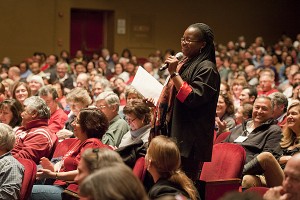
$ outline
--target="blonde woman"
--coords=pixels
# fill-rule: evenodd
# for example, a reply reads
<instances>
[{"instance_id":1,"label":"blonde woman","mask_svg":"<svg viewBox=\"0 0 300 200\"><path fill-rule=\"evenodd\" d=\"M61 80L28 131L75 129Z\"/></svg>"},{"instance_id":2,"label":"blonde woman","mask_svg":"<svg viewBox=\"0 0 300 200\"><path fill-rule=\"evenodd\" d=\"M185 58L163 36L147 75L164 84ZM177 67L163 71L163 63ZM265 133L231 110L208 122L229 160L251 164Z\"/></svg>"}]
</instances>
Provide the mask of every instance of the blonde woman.
<instances>
[{"instance_id":1,"label":"blonde woman","mask_svg":"<svg viewBox=\"0 0 300 200\"><path fill-rule=\"evenodd\" d=\"M197 191L193 185L193 183L180 168L181 164L181 159L180 152L175 142L169 138L161 135L154 138L151 142L147 151L146 158L146 163L147 169L152 176L154 180L155 184L150 190L148 194L150 199L154 199L168 195L176 195L181 194L186 197L193 200L200 199Z\"/></svg>"}]
</instances>

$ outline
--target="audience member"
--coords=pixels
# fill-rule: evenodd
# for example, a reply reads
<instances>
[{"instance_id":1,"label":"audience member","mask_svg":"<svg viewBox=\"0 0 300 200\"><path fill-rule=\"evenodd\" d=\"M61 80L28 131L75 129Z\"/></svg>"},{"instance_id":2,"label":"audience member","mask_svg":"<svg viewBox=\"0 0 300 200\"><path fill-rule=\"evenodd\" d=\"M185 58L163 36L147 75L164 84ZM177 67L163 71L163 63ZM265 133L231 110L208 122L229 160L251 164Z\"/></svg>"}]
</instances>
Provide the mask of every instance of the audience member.
<instances>
[{"instance_id":1,"label":"audience member","mask_svg":"<svg viewBox=\"0 0 300 200\"><path fill-rule=\"evenodd\" d=\"M300 181L299 183L300 175L300 154L296 154L288 161L286 166L284 170L284 176L285 176L281 186L276 186L278 187L271 188L266 192L264 196L264 200L281 200L283 199L296 200L300 199Z\"/></svg>"},{"instance_id":2,"label":"audience member","mask_svg":"<svg viewBox=\"0 0 300 200\"><path fill-rule=\"evenodd\" d=\"M61 194L67 185L67 181L74 181L74 179L78 173L77 167L79 162L81 158L81 154L88 148L108 148L100 140L106 131L108 127L108 122L104 114L100 111L96 109L85 108L81 110L75 121L71 124L74 126L74 133L77 138L69 147L67 153L63 156L61 160L54 165L46 158L42 158L40 162L43 168L37 172L37 179L45 178L49 178L56 179L53 185L34 185L32 190L31 199L39 199L37 200L46 199L44 200L53 199L61 199Z\"/></svg>"},{"instance_id":3,"label":"audience member","mask_svg":"<svg viewBox=\"0 0 300 200\"><path fill-rule=\"evenodd\" d=\"M239 97L240 101L240 105L242 105L246 103L253 104L255 100L257 97L257 91L255 87L251 87L251 86L249 87L244 87Z\"/></svg>"},{"instance_id":4,"label":"audience member","mask_svg":"<svg viewBox=\"0 0 300 200\"><path fill-rule=\"evenodd\" d=\"M249 65L245 67L245 70L247 77L248 84L251 86L255 86L254 87L258 85L259 83L258 76L257 78L256 70L254 65Z\"/></svg>"},{"instance_id":5,"label":"audience member","mask_svg":"<svg viewBox=\"0 0 300 200\"><path fill-rule=\"evenodd\" d=\"M274 106L273 118L276 120L277 120L277 123L282 129L286 123L286 114L288 105L288 101L287 97L283 94L279 92L275 92L275 93L270 94L270 98L272 99Z\"/></svg>"},{"instance_id":6,"label":"audience member","mask_svg":"<svg viewBox=\"0 0 300 200\"><path fill-rule=\"evenodd\" d=\"M15 134L12 129L6 124L0 123L0 199L15 200L20 199L20 193L24 172L24 167L11 155L11 151L14 145L15 141Z\"/></svg>"},{"instance_id":7,"label":"audience member","mask_svg":"<svg viewBox=\"0 0 300 200\"><path fill-rule=\"evenodd\" d=\"M268 69L265 69L260 72L259 85L258 96L266 95L267 96L275 92L278 92L278 90L274 88L275 86L274 72L272 70Z\"/></svg>"},{"instance_id":8,"label":"audience member","mask_svg":"<svg viewBox=\"0 0 300 200\"><path fill-rule=\"evenodd\" d=\"M237 79L235 80L233 80L231 87L232 100L233 100L234 108L237 109L240 105L240 98L239 98L241 93L243 89L247 84L245 80Z\"/></svg>"},{"instance_id":9,"label":"audience member","mask_svg":"<svg viewBox=\"0 0 300 200\"><path fill-rule=\"evenodd\" d=\"M72 130L73 132L73 128L72 123L78 115L81 109L83 108L87 108L92 102L92 100L89 94L86 89L80 88L74 88L67 94L66 98L67 102L70 107L71 111L68 116L68 119L65 124L65 128L57 132L57 135L59 139L64 139L69 137L73 135Z\"/></svg>"},{"instance_id":10,"label":"audience member","mask_svg":"<svg viewBox=\"0 0 300 200\"><path fill-rule=\"evenodd\" d=\"M247 120L252 118L253 106L254 105L247 103L245 103L239 107L235 114L235 119L236 125L238 125L242 123Z\"/></svg>"},{"instance_id":11,"label":"audience member","mask_svg":"<svg viewBox=\"0 0 300 200\"><path fill-rule=\"evenodd\" d=\"M16 143L12 151L12 155L16 158L24 158L33 160L37 165L43 156L44 157L51 158L52 154L57 143L57 136L53 133L51 131L48 126L48 120L50 117L50 111L43 99L37 96L33 96L28 98L24 102L24 110L21 115L22 117L22 125L16 132Z\"/></svg>"},{"instance_id":12,"label":"audience member","mask_svg":"<svg viewBox=\"0 0 300 200\"><path fill-rule=\"evenodd\" d=\"M14 131L18 129L21 124L22 120L21 114L23 111L23 107L20 103L20 102L14 99L7 99L0 103L0 122L6 124L10 125L13 129Z\"/></svg>"},{"instance_id":13,"label":"audience member","mask_svg":"<svg viewBox=\"0 0 300 200\"><path fill-rule=\"evenodd\" d=\"M74 88L73 81L73 79L69 73L68 75L68 63L64 62L59 62L58 64L57 62L56 73L51 74L50 79L50 83L55 83L53 82L58 81L63 84L65 90L63 91L66 93L70 91L70 90Z\"/></svg>"},{"instance_id":14,"label":"audience member","mask_svg":"<svg viewBox=\"0 0 300 200\"><path fill-rule=\"evenodd\" d=\"M165 136L157 136L152 139L146 154L146 163L147 169L153 177L155 183L148 193L150 199L156 199L163 196L170 195L182 194L189 199L193 200L200 199L199 195L191 180L181 171L180 167L181 163L181 159L180 152L176 144L170 139Z\"/></svg>"},{"instance_id":15,"label":"audience member","mask_svg":"<svg viewBox=\"0 0 300 200\"><path fill-rule=\"evenodd\" d=\"M45 102L49 108L50 110L50 118L48 122L48 126L51 131L56 134L59 131L64 128L66 122L68 118L67 114L59 107L58 102L58 96L57 92L55 88L49 85L47 86L45 86L39 89L38 94Z\"/></svg>"},{"instance_id":16,"label":"audience member","mask_svg":"<svg viewBox=\"0 0 300 200\"><path fill-rule=\"evenodd\" d=\"M28 81L28 85L31 91L31 95L33 96L38 95L38 90L42 87L44 86L44 82L41 76L37 75L33 75L33 77L32 75Z\"/></svg>"},{"instance_id":17,"label":"audience member","mask_svg":"<svg viewBox=\"0 0 300 200\"><path fill-rule=\"evenodd\" d=\"M235 127L234 112L234 107L231 95L230 94L222 93L221 93L220 92L216 110L215 124L217 132L217 135L221 134L221 133L230 131L231 129Z\"/></svg>"},{"instance_id":18,"label":"audience member","mask_svg":"<svg viewBox=\"0 0 300 200\"><path fill-rule=\"evenodd\" d=\"M265 186L272 187L280 185L284 177L282 169L284 169L288 160L295 154L299 152L300 121L298 120L300 116L300 102L295 100L288 109L287 114L287 123L283 131L283 137L280 143L279 150L274 156L268 152L263 152L257 156L257 164L251 166L257 166L254 168L251 171L253 175L247 175L247 185L258 186ZM258 174L262 173L265 175L264 176L260 175L258 176Z\"/></svg>"},{"instance_id":19,"label":"audience member","mask_svg":"<svg viewBox=\"0 0 300 200\"><path fill-rule=\"evenodd\" d=\"M14 82L17 82L21 80L20 73L21 73L19 68L17 66L13 66L9 68L8 73L8 78L12 79Z\"/></svg>"},{"instance_id":20,"label":"audience member","mask_svg":"<svg viewBox=\"0 0 300 200\"><path fill-rule=\"evenodd\" d=\"M123 136L120 144L119 147L122 147L127 146L141 140L144 142L142 143L148 143L148 140L150 132L151 126L150 121L151 123L151 117L150 108L141 100L133 100L128 102L123 111L125 115L125 118L130 127L130 130Z\"/></svg>"},{"instance_id":21,"label":"audience member","mask_svg":"<svg viewBox=\"0 0 300 200\"><path fill-rule=\"evenodd\" d=\"M120 104L119 98L116 94L111 91L107 91L109 92L101 92L96 99L96 107L103 112L106 116L110 124L108 129L104 135L103 134L102 142L105 144L110 145L114 147L118 147L119 146L124 135L126 133L129 131L129 127L127 123L124 119L122 119L118 113Z\"/></svg>"},{"instance_id":22,"label":"audience member","mask_svg":"<svg viewBox=\"0 0 300 200\"><path fill-rule=\"evenodd\" d=\"M144 200L148 200L147 195L143 186L139 179L135 176L130 168L123 164L116 163L111 166L105 167L90 175L84 180L80 187L80 194L88 199L98 200L109 199L116 199Z\"/></svg>"},{"instance_id":23,"label":"audience member","mask_svg":"<svg viewBox=\"0 0 300 200\"><path fill-rule=\"evenodd\" d=\"M0 103L6 99L7 99L6 90L5 92L5 87L0 81Z\"/></svg>"},{"instance_id":24,"label":"audience member","mask_svg":"<svg viewBox=\"0 0 300 200\"><path fill-rule=\"evenodd\" d=\"M253 108L252 119L246 121L232 130L231 134L225 139L225 142L233 142L243 146L246 151L246 162L243 173L244 175L251 174L251 169L256 168L257 160L257 155L263 152L275 153L278 151L277 147L279 144L281 137L281 129L276 123L273 119L274 106L272 101L269 97L263 96L257 98L254 103ZM244 176L242 186L246 188L250 186L245 184L248 182L246 180L247 177Z\"/></svg>"}]
</instances>

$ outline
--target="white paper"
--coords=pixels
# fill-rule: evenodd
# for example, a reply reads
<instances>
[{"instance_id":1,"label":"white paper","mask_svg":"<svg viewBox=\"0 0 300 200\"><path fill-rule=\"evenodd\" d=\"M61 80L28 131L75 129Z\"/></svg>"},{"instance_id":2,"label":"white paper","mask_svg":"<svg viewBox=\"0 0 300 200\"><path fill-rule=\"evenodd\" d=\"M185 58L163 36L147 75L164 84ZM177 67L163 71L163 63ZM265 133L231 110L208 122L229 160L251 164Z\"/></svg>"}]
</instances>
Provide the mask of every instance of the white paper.
<instances>
[{"instance_id":1,"label":"white paper","mask_svg":"<svg viewBox=\"0 0 300 200\"><path fill-rule=\"evenodd\" d=\"M142 67L140 65L139 67L133 81L132 80L131 86L132 86L138 91L146 98L153 98L156 105L163 88L163 85L158 81Z\"/></svg>"}]
</instances>

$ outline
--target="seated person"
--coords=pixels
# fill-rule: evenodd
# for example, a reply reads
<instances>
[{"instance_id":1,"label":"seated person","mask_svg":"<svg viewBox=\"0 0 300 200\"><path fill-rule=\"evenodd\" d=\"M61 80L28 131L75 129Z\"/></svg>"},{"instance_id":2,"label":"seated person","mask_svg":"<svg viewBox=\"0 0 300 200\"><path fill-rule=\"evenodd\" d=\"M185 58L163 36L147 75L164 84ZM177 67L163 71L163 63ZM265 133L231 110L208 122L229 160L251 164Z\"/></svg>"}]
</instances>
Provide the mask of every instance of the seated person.
<instances>
[{"instance_id":1,"label":"seated person","mask_svg":"<svg viewBox=\"0 0 300 200\"><path fill-rule=\"evenodd\" d=\"M57 132L56 135L58 136L59 140L62 140L69 137L73 136L73 126L72 124L74 120L75 120L79 113L82 108L87 108L92 102L92 100L87 90L78 87L73 89L67 94L66 99L67 103L70 107L71 112L68 115L68 119L65 124L65 128Z\"/></svg>"},{"instance_id":2,"label":"seated person","mask_svg":"<svg viewBox=\"0 0 300 200\"><path fill-rule=\"evenodd\" d=\"M281 185L284 178L284 173L282 169L284 169L287 162L293 155L299 152L300 144L300 119L300 102L295 100L289 107L287 111L287 123L285 128L283 131L283 137L278 148L280 149L279 153L273 156L271 153L265 152L258 155L257 158L247 164L244 168L248 170L248 175L244 176L244 185L247 185L248 187L255 186L265 186L272 187ZM262 173L265 175L263 176L255 176Z\"/></svg>"},{"instance_id":3,"label":"seated person","mask_svg":"<svg viewBox=\"0 0 300 200\"><path fill-rule=\"evenodd\" d=\"M180 152L176 144L170 139L166 137L161 135L154 138L152 140L147 151L146 158L146 163L147 169L152 176L155 183L148 193L150 199L156 199L168 195L174 195L181 194L189 199L195 200L200 198L198 193L191 180L180 169L181 163L181 159Z\"/></svg>"},{"instance_id":4,"label":"seated person","mask_svg":"<svg viewBox=\"0 0 300 200\"><path fill-rule=\"evenodd\" d=\"M81 160L79 161L78 168L78 173L75 178L74 181L77 183L69 185L67 189L62 193L63 199L68 197L72 197L76 196L76 197L80 198L78 195L78 185L80 185L89 174L91 174L104 167L108 167L114 164L115 163L122 163L124 164L122 159L118 153L110 149L106 148L89 148L84 151L81 156Z\"/></svg>"},{"instance_id":5,"label":"seated person","mask_svg":"<svg viewBox=\"0 0 300 200\"><path fill-rule=\"evenodd\" d=\"M10 151L13 147L15 142L15 134L12 129L11 127L6 124L0 123L0 199L4 199L15 200L19 199L20 195L20 193L23 177L24 171L24 167L11 155Z\"/></svg>"},{"instance_id":6,"label":"seated person","mask_svg":"<svg viewBox=\"0 0 300 200\"><path fill-rule=\"evenodd\" d=\"M118 113L120 104L120 101L118 95L111 91L106 91L108 92L104 92L100 93L96 99L96 107L102 111L106 116L108 119L110 123L109 127L107 131L103 136L102 141L105 144L115 147L119 146L121 140L125 133L129 132L129 127L127 123L124 119L122 119Z\"/></svg>"},{"instance_id":7,"label":"seated person","mask_svg":"<svg viewBox=\"0 0 300 200\"><path fill-rule=\"evenodd\" d=\"M109 148L100 141L100 139L106 131L108 127L108 123L107 119L103 113L97 109L87 108L81 110L79 114L72 124L74 127L74 134L77 138L70 146L68 151L62 158L62 160L58 162L54 165L46 158L42 158L40 162L43 168L37 172L37 179L45 178L49 178L56 179L53 185L34 185L32 190L31 199L61 199L61 194L63 190L67 187L67 181L74 181L74 179L78 173L77 167L80 160L82 152L89 148Z\"/></svg>"},{"instance_id":8,"label":"seated person","mask_svg":"<svg viewBox=\"0 0 300 200\"><path fill-rule=\"evenodd\" d=\"M235 120L237 125L238 125L249 119L251 119L252 115L253 107L253 105L248 103L244 103L242 106L241 104L239 108L238 108L236 113L235 114Z\"/></svg>"},{"instance_id":9,"label":"seated person","mask_svg":"<svg viewBox=\"0 0 300 200\"><path fill-rule=\"evenodd\" d=\"M11 152L15 158L22 158L29 159L33 160L37 165L43 156L49 158L53 155L52 154L57 143L57 136L49 129L48 124L48 120L50 117L50 113L49 109L43 99L37 96L33 96L28 98L24 100L24 110L21 115L22 117L22 126L16 130L16 143L14 147Z\"/></svg>"},{"instance_id":10,"label":"seated person","mask_svg":"<svg viewBox=\"0 0 300 200\"><path fill-rule=\"evenodd\" d=\"M137 141L141 139L144 143L148 143L149 133L150 135L151 123L150 125L151 117L150 108L142 101L144 100L137 99L136 100L132 100L128 102L123 111L125 115L126 120L130 127L130 130L123 136L120 144L119 147L123 147L132 144Z\"/></svg>"},{"instance_id":11,"label":"seated person","mask_svg":"<svg viewBox=\"0 0 300 200\"><path fill-rule=\"evenodd\" d=\"M300 154L296 154L289 159L284 170L284 176L285 176L281 186L279 186L272 188L267 191L263 197L264 200L281 200L285 199L292 200L296 200L300 199L300 181L299 183L300 175Z\"/></svg>"},{"instance_id":12,"label":"seated person","mask_svg":"<svg viewBox=\"0 0 300 200\"><path fill-rule=\"evenodd\" d=\"M58 94L55 88L51 86L47 85L49 86L43 86L43 87L39 89L38 95L45 101L47 105L50 109L50 118L48 122L48 123L50 130L56 134L59 131L64 128L65 122L67 121L68 117L66 113L59 107L58 102Z\"/></svg>"},{"instance_id":13,"label":"seated person","mask_svg":"<svg viewBox=\"0 0 300 200\"><path fill-rule=\"evenodd\" d=\"M93 173L86 178L80 186L80 194L88 199L99 200L112 199L119 200L117 199L144 200L148 200L147 195L143 186L139 179L134 175L131 169L127 166L119 163L115 163L111 166L102 168L97 171L98 172Z\"/></svg>"},{"instance_id":14,"label":"seated person","mask_svg":"<svg viewBox=\"0 0 300 200\"><path fill-rule=\"evenodd\" d=\"M248 120L234 128L231 133L224 141L227 142L234 142L244 147L246 151L246 160L244 169L243 174L245 175L251 173L245 168L247 164L253 160L257 159L257 155L263 152L278 153L278 149L277 148L281 139L281 128L277 125L275 120L273 120L273 112L274 106L272 101L269 97L261 96L256 99L254 103L253 108L252 119Z\"/></svg>"},{"instance_id":15,"label":"seated person","mask_svg":"<svg viewBox=\"0 0 300 200\"><path fill-rule=\"evenodd\" d=\"M216 122L217 135L221 134L221 133L230 131L231 129L235 127L234 112L234 106L233 101L231 95L230 95L226 93L220 93L219 96L217 104L216 113L215 123Z\"/></svg>"},{"instance_id":16,"label":"seated person","mask_svg":"<svg viewBox=\"0 0 300 200\"><path fill-rule=\"evenodd\" d=\"M0 122L6 124L10 125L13 129L14 131L18 129L21 124L22 120L21 114L23 111L23 107L20 102L14 99L7 99L0 103Z\"/></svg>"}]
</instances>

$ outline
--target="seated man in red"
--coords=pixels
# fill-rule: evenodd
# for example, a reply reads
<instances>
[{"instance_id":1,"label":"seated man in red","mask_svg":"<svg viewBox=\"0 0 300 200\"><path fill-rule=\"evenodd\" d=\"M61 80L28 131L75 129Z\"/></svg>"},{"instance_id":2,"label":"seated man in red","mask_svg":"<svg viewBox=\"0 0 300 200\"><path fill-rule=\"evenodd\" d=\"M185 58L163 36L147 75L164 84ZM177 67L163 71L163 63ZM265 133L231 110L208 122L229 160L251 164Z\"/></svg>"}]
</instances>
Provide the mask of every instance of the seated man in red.
<instances>
[{"instance_id":1,"label":"seated man in red","mask_svg":"<svg viewBox=\"0 0 300 200\"><path fill-rule=\"evenodd\" d=\"M59 131L63 129L68 118L67 114L59 107L58 102L58 95L56 90L54 87L47 85L49 86L44 86L41 88L40 88L38 93L39 95L45 102L50 109L50 118L48 122L49 129L54 133L56 134Z\"/></svg>"},{"instance_id":2,"label":"seated man in red","mask_svg":"<svg viewBox=\"0 0 300 200\"><path fill-rule=\"evenodd\" d=\"M33 96L28 98L24 102L24 110L21 115L22 117L22 125L16 132L16 142L14 147L11 153L15 158L19 158L19 157L33 160L37 164L39 164L40 158L45 157L50 158L55 147L57 143L57 136L49 130L48 125L48 120L50 116L50 111L43 99L37 96Z\"/></svg>"}]
</instances>

